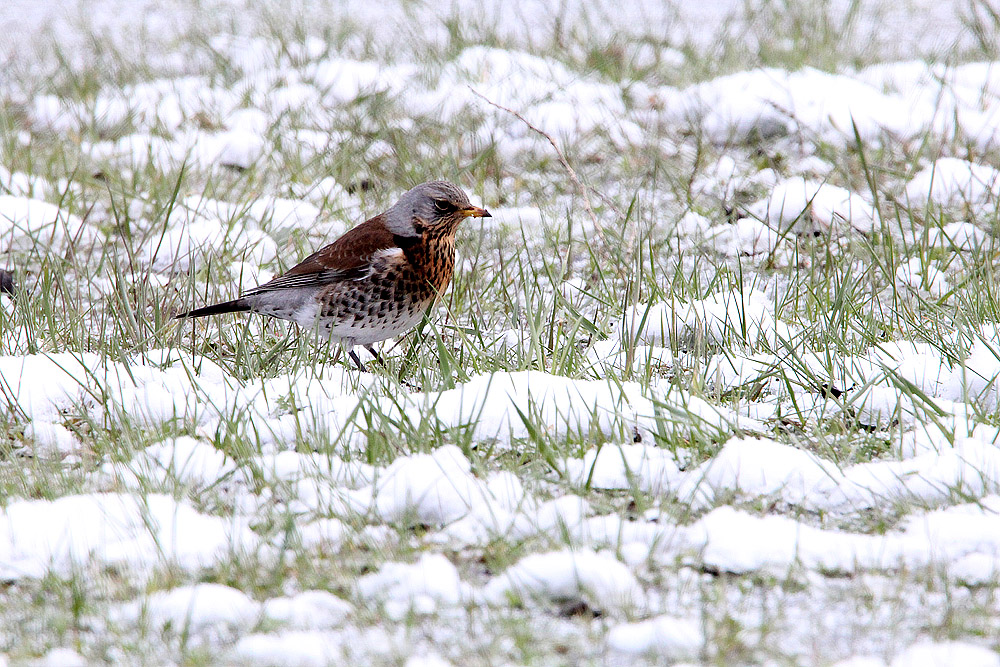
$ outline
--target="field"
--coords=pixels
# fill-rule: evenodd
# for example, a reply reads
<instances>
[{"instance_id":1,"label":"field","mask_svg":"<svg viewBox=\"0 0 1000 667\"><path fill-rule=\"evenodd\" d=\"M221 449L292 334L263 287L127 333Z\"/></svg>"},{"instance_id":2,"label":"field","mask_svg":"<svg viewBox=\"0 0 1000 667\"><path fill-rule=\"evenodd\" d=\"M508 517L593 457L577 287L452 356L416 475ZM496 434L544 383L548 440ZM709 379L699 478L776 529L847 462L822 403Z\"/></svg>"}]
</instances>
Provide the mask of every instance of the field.
<instances>
[{"instance_id":1,"label":"field","mask_svg":"<svg viewBox=\"0 0 1000 667\"><path fill-rule=\"evenodd\" d=\"M252 3L235 0L9 0L0 6L0 506L0 665L660 665L1000 665L1000 11L987 0L683 2L650 0ZM283 322L231 315L178 323L171 314L229 298L278 274L425 180L454 180L494 217L463 223L453 285L414 332L380 347L386 363L360 373L332 343Z\"/></svg>"}]
</instances>

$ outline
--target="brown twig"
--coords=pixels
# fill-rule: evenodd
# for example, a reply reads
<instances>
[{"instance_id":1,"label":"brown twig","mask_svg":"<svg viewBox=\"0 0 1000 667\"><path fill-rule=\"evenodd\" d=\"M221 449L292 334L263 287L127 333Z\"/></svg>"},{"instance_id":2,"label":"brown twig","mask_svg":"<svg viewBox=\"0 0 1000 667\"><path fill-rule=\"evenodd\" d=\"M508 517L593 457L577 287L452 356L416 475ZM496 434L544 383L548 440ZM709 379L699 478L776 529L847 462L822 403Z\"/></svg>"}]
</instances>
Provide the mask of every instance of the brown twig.
<instances>
[{"instance_id":1,"label":"brown twig","mask_svg":"<svg viewBox=\"0 0 1000 667\"><path fill-rule=\"evenodd\" d=\"M521 121L531 130L545 138L552 146L560 162L568 174L575 187L583 200L585 208L593 224L595 231L602 243L606 243L602 227L591 204L587 189L582 183L568 160L551 135L535 126L521 114L514 110L494 102L470 86L469 89L477 96L493 107L512 115Z\"/></svg>"}]
</instances>

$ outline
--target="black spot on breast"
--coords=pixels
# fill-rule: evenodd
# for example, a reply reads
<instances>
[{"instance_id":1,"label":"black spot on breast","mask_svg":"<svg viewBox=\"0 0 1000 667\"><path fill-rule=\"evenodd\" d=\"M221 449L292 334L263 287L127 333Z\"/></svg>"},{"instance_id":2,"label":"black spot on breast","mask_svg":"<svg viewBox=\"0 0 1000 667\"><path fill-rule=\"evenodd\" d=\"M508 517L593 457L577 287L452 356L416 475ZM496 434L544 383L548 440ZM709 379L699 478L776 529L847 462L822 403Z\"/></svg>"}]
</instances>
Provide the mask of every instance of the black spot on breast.
<instances>
[{"instance_id":1,"label":"black spot on breast","mask_svg":"<svg viewBox=\"0 0 1000 667\"><path fill-rule=\"evenodd\" d=\"M411 250L415 246L420 243L421 239L419 236L404 236L393 234L393 242L400 248L405 251Z\"/></svg>"}]
</instances>

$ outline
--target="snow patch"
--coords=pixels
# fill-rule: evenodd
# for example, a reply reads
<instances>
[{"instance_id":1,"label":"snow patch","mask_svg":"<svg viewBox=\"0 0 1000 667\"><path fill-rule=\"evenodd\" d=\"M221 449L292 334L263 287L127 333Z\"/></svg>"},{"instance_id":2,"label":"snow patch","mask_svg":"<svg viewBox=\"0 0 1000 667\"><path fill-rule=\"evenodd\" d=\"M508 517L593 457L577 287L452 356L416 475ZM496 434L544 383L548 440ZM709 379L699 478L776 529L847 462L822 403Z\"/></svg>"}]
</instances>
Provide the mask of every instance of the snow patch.
<instances>
[{"instance_id":1,"label":"snow patch","mask_svg":"<svg viewBox=\"0 0 1000 667\"><path fill-rule=\"evenodd\" d=\"M69 577L77 568L93 564L102 567L121 567L133 570L140 575L150 575L154 568L172 566L191 571L210 566L231 555L258 550L258 540L249 529L230 520L198 513L186 502L160 495L141 496L109 493L96 493L64 496L55 500L14 500L0 514L0 576L14 580L24 577L39 578L50 572Z\"/></svg>"},{"instance_id":2,"label":"snow patch","mask_svg":"<svg viewBox=\"0 0 1000 667\"><path fill-rule=\"evenodd\" d=\"M645 606L645 594L628 567L610 555L583 549L533 554L525 557L489 582L485 589L486 600L495 605L505 605L510 596L542 600L552 603L572 603L583 602L588 608L601 611L614 611Z\"/></svg>"}]
</instances>

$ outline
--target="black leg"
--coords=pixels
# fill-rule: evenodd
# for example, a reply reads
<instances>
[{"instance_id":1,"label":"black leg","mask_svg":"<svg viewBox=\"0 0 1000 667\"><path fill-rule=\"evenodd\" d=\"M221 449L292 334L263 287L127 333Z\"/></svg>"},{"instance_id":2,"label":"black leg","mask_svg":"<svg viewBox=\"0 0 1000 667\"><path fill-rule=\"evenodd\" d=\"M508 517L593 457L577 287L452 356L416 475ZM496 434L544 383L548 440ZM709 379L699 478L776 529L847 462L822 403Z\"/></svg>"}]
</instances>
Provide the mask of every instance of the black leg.
<instances>
[{"instance_id":1,"label":"black leg","mask_svg":"<svg viewBox=\"0 0 1000 667\"><path fill-rule=\"evenodd\" d=\"M378 364L384 368L386 366L384 361L379 352L370 345L366 345L365 349L371 353Z\"/></svg>"},{"instance_id":2,"label":"black leg","mask_svg":"<svg viewBox=\"0 0 1000 667\"><path fill-rule=\"evenodd\" d=\"M364 372L368 372L365 366L361 361L358 356L356 352L352 349L349 353L350 358L354 361L360 371Z\"/></svg>"}]
</instances>

